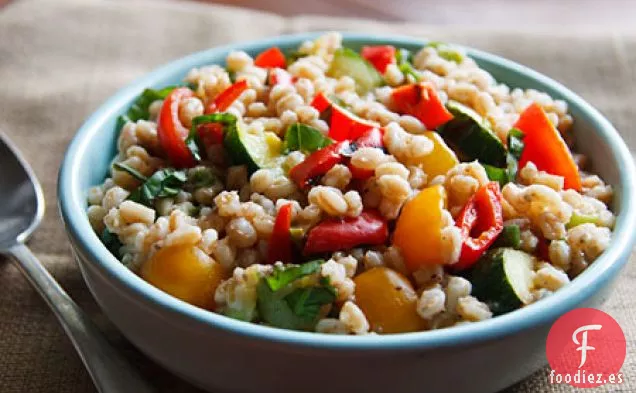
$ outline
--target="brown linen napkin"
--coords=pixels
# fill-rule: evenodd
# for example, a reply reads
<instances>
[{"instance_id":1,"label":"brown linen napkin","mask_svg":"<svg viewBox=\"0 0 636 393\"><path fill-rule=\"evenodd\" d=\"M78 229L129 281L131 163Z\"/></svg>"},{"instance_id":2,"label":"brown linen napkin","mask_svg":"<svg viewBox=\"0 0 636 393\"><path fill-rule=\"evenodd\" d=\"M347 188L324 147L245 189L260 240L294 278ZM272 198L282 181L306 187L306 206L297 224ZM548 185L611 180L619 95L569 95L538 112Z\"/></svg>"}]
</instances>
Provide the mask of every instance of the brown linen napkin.
<instances>
[{"instance_id":1,"label":"brown linen napkin","mask_svg":"<svg viewBox=\"0 0 636 393\"><path fill-rule=\"evenodd\" d=\"M13 139L33 166L44 188L48 209L43 223L29 245L81 307L91 313L110 338L146 376L165 392L194 392L198 391L147 360L122 337L99 311L84 284L71 254L56 208L56 176L66 146L83 120L109 96L135 78L166 62L191 52L230 42L311 30L354 30L364 32L402 34L455 42L487 50L520 62L563 82L606 114L621 132L632 148L636 148L636 110L636 33L619 33L556 29L552 31L502 31L460 27L430 27L322 17L283 18L272 14L218 6L154 1L99 1L62 0L54 1L16 0L0 12L0 130ZM0 393L40 392L87 393L95 390L79 359L52 314L11 263L0 259ZM587 391L612 392L636 392L636 356L632 353L636 333L636 317L630 312L636 298L636 267L632 262L623 273L605 309L619 321L627 336L628 356L623 369L625 384ZM572 388L547 384L547 371L543 370L505 392L510 393L543 392L574 392Z\"/></svg>"}]
</instances>

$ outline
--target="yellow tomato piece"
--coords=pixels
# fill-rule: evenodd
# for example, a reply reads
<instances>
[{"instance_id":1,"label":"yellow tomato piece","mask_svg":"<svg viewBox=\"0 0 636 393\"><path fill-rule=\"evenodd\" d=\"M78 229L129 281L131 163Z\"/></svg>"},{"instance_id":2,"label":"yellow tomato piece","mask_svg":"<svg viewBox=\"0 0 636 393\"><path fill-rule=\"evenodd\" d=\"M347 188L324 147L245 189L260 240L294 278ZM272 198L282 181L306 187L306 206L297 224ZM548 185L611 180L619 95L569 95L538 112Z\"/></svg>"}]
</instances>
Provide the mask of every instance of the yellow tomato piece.
<instances>
[{"instance_id":1,"label":"yellow tomato piece","mask_svg":"<svg viewBox=\"0 0 636 393\"><path fill-rule=\"evenodd\" d=\"M441 233L442 227L442 212L446 204L446 191L441 185L435 185L422 190L413 198L405 204L398 219L392 242L401 250L407 269L414 271L424 265L439 264L443 262Z\"/></svg>"},{"instance_id":2,"label":"yellow tomato piece","mask_svg":"<svg viewBox=\"0 0 636 393\"><path fill-rule=\"evenodd\" d=\"M167 293L184 301L199 307L212 310L215 306L214 293L222 280L226 278L226 273L221 265L208 256L200 249L191 245L165 247L156 252L151 258L144 263L141 269L141 277L153 285Z\"/></svg>"},{"instance_id":3,"label":"yellow tomato piece","mask_svg":"<svg viewBox=\"0 0 636 393\"><path fill-rule=\"evenodd\" d=\"M283 142L282 141L275 133L271 132L265 132L264 134L266 142L272 155L277 155L281 154Z\"/></svg>"},{"instance_id":4,"label":"yellow tomato piece","mask_svg":"<svg viewBox=\"0 0 636 393\"><path fill-rule=\"evenodd\" d=\"M408 279L398 272L385 267L377 267L369 270L355 277L355 302L365 314L370 324L372 331L379 333L399 333L417 331L425 328L424 322L416 312L417 295Z\"/></svg>"},{"instance_id":5,"label":"yellow tomato piece","mask_svg":"<svg viewBox=\"0 0 636 393\"><path fill-rule=\"evenodd\" d=\"M427 131L422 134L423 135L433 142L433 151L429 154L409 163L413 165L420 165L429 178L430 179L439 175L445 175L450 169L459 164L459 161L456 155L451 148L447 145L439 134L434 131Z\"/></svg>"}]
</instances>

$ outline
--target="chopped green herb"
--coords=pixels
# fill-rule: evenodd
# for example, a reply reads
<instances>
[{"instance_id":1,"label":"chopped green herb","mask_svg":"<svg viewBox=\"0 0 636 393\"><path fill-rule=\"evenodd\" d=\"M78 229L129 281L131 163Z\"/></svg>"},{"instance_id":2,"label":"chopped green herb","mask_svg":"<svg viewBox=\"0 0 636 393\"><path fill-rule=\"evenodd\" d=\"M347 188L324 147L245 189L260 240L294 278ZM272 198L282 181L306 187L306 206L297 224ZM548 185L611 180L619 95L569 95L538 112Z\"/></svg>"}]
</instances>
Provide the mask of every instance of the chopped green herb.
<instances>
[{"instance_id":1,"label":"chopped green herb","mask_svg":"<svg viewBox=\"0 0 636 393\"><path fill-rule=\"evenodd\" d=\"M284 140L284 152L287 153L291 151L299 150L308 153L315 151L330 145L332 141L321 133L320 131L312 127L300 123L296 123L289 126L286 132Z\"/></svg>"},{"instance_id":2,"label":"chopped green herb","mask_svg":"<svg viewBox=\"0 0 636 393\"><path fill-rule=\"evenodd\" d=\"M273 290L267 278L260 280L257 286L257 301L259 314L263 320L270 325L282 328L298 330L312 330L320 317L322 306L330 304L337 298L337 290L329 284L329 280L325 278L321 279L318 285L303 286L296 288L288 284L277 290ZM317 269L319 264L312 266Z\"/></svg>"},{"instance_id":3,"label":"chopped green herb","mask_svg":"<svg viewBox=\"0 0 636 393\"><path fill-rule=\"evenodd\" d=\"M417 82L421 78L419 74L414 68L412 64L412 56L411 52L403 48L399 48L396 54L396 62L400 71L405 75L411 75Z\"/></svg>"},{"instance_id":4,"label":"chopped green herb","mask_svg":"<svg viewBox=\"0 0 636 393\"><path fill-rule=\"evenodd\" d=\"M435 41L428 43L427 47L432 47L436 49L439 56L446 60L455 62L456 63L461 63L463 59L463 56L461 52L449 45L445 43L437 41Z\"/></svg>"},{"instance_id":5,"label":"chopped green herb","mask_svg":"<svg viewBox=\"0 0 636 393\"><path fill-rule=\"evenodd\" d=\"M117 235L111 232L105 227L101 235L101 241L106 247L117 259L121 259L121 255L120 251L122 244L119 239Z\"/></svg>"},{"instance_id":6,"label":"chopped green herb","mask_svg":"<svg viewBox=\"0 0 636 393\"><path fill-rule=\"evenodd\" d=\"M197 189L205 187L210 187L218 181L217 176L211 168L200 166L191 169L188 173L188 182L193 189Z\"/></svg>"},{"instance_id":7,"label":"chopped green herb","mask_svg":"<svg viewBox=\"0 0 636 393\"><path fill-rule=\"evenodd\" d=\"M320 287L298 288L285 297L285 300L295 315L296 315L305 319L314 320L318 315L322 306L333 302L336 298L336 290L330 285L326 286Z\"/></svg>"},{"instance_id":8,"label":"chopped green herb","mask_svg":"<svg viewBox=\"0 0 636 393\"><path fill-rule=\"evenodd\" d=\"M187 179L185 172L176 170L171 168L166 168L156 172L144 182L141 186L136 189L129 195L128 199L145 205L152 208L154 201L159 198L176 196Z\"/></svg>"},{"instance_id":9,"label":"chopped green herb","mask_svg":"<svg viewBox=\"0 0 636 393\"><path fill-rule=\"evenodd\" d=\"M573 212L569 221L566 226L568 229L587 223L591 223L595 225L599 225L599 216L595 215L582 214L577 212Z\"/></svg>"},{"instance_id":10,"label":"chopped green herb","mask_svg":"<svg viewBox=\"0 0 636 393\"><path fill-rule=\"evenodd\" d=\"M133 177L138 180L142 182L143 182L147 181L147 177L143 175L135 169L127 165L120 162L117 162L112 165L114 169L126 172Z\"/></svg>"},{"instance_id":11,"label":"chopped green herb","mask_svg":"<svg viewBox=\"0 0 636 393\"><path fill-rule=\"evenodd\" d=\"M508 151L506 157L506 166L508 178L509 182L514 182L517 176L518 169L518 162L525 146L523 140L524 136L523 132L513 127L508 134Z\"/></svg>"},{"instance_id":12,"label":"chopped green herb","mask_svg":"<svg viewBox=\"0 0 636 393\"><path fill-rule=\"evenodd\" d=\"M516 128L511 128L508 134L508 151L512 154L515 159L519 160L524 148L523 138L525 137L524 133L520 130Z\"/></svg>"},{"instance_id":13,"label":"chopped green herb","mask_svg":"<svg viewBox=\"0 0 636 393\"><path fill-rule=\"evenodd\" d=\"M133 103L125 115L120 116L117 121L118 129L128 121L135 122L139 120L148 120L150 116L149 109L150 105L155 101L165 99L177 86L169 86L158 90L148 88L143 91L140 95Z\"/></svg>"},{"instance_id":14,"label":"chopped green herb","mask_svg":"<svg viewBox=\"0 0 636 393\"><path fill-rule=\"evenodd\" d=\"M273 291L277 291L294 281L302 277L315 273L320 269L320 265L324 263L324 260L314 260L298 266L285 267L276 269L271 276L265 278L269 288Z\"/></svg>"},{"instance_id":15,"label":"chopped green herb","mask_svg":"<svg viewBox=\"0 0 636 393\"><path fill-rule=\"evenodd\" d=\"M517 249L520 247L520 226L513 224L504 226L502 231L490 248L503 247L511 247Z\"/></svg>"}]
</instances>

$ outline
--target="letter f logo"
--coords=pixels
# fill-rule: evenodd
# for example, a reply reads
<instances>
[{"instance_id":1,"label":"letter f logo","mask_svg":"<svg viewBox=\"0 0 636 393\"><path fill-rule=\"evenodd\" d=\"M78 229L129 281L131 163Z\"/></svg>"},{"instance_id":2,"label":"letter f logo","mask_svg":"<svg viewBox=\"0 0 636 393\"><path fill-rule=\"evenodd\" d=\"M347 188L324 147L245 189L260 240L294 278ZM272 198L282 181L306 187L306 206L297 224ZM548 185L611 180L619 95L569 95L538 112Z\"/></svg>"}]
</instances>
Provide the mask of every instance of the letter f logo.
<instances>
[{"instance_id":1,"label":"letter f logo","mask_svg":"<svg viewBox=\"0 0 636 393\"><path fill-rule=\"evenodd\" d=\"M581 352L581 360L580 365L577 367L580 368L585 364L586 360L587 351L596 349L595 347L587 345L588 341L588 330L601 330L602 325L598 324L596 325L588 325L582 326L575 330L572 335L572 339L575 344L580 345L576 350ZM582 332L582 339L580 343L578 339L577 335Z\"/></svg>"}]
</instances>

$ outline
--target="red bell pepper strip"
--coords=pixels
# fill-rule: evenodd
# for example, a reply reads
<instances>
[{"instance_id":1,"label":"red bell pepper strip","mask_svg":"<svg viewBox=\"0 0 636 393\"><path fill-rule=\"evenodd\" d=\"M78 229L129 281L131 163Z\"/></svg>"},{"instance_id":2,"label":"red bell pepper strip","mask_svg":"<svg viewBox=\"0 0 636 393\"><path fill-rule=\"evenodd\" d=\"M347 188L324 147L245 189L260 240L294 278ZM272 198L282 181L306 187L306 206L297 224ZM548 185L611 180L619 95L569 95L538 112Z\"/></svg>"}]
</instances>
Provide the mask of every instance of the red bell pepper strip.
<instances>
[{"instance_id":1,"label":"red bell pepper strip","mask_svg":"<svg viewBox=\"0 0 636 393\"><path fill-rule=\"evenodd\" d=\"M342 108L337 105L332 104L331 109L331 115L328 121L330 125L329 134L330 137L335 140L354 140L360 137L368 131L374 128L377 128L377 125L360 118Z\"/></svg>"},{"instance_id":2,"label":"red bell pepper strip","mask_svg":"<svg viewBox=\"0 0 636 393\"><path fill-rule=\"evenodd\" d=\"M157 132L160 145L170 161L176 167L190 167L195 165L195 161L190 151L185 144L185 140L188 135L189 131L181 122L179 118L179 105L182 100L195 96L191 89L183 87L174 89L164 100L158 118Z\"/></svg>"},{"instance_id":3,"label":"red bell pepper strip","mask_svg":"<svg viewBox=\"0 0 636 393\"><path fill-rule=\"evenodd\" d=\"M321 92L319 92L314 98L312 101L310 105L316 109L320 112L324 111L331 106L331 101Z\"/></svg>"},{"instance_id":4,"label":"red bell pepper strip","mask_svg":"<svg viewBox=\"0 0 636 393\"><path fill-rule=\"evenodd\" d=\"M284 53L277 47L272 47L262 52L255 58L254 63L256 66L264 68L286 68L286 59Z\"/></svg>"},{"instance_id":5,"label":"red bell pepper strip","mask_svg":"<svg viewBox=\"0 0 636 393\"><path fill-rule=\"evenodd\" d=\"M210 105L206 109L205 114L209 114L219 112L225 112L231 105L248 87L247 80L241 80L231 85L218 95Z\"/></svg>"},{"instance_id":6,"label":"red bell pepper strip","mask_svg":"<svg viewBox=\"0 0 636 393\"><path fill-rule=\"evenodd\" d=\"M460 228L462 239L462 246L459 261L453 266L454 270L464 270L474 265L496 239L503 229L502 196L497 182L491 182L482 187L471 197L462 210L456 220L456 226Z\"/></svg>"},{"instance_id":7,"label":"red bell pepper strip","mask_svg":"<svg viewBox=\"0 0 636 393\"><path fill-rule=\"evenodd\" d=\"M293 77L290 73L283 69L279 68L271 69L268 75L268 80L270 87L278 84L283 85L292 85L295 81L296 77Z\"/></svg>"},{"instance_id":8,"label":"red bell pepper strip","mask_svg":"<svg viewBox=\"0 0 636 393\"><path fill-rule=\"evenodd\" d=\"M420 120L430 131L451 120L453 116L444 105L437 94L432 84L428 82L419 82L421 83L401 86L393 90L392 95L393 101L398 112L409 114Z\"/></svg>"},{"instance_id":9,"label":"red bell pepper strip","mask_svg":"<svg viewBox=\"0 0 636 393\"><path fill-rule=\"evenodd\" d=\"M324 94L320 92L314 98L311 105L322 113L327 113L328 117L327 121L330 126L328 136L335 141L354 140L358 138L369 130L378 127L375 124L360 118L349 112L343 108L331 102Z\"/></svg>"},{"instance_id":10,"label":"red bell pepper strip","mask_svg":"<svg viewBox=\"0 0 636 393\"><path fill-rule=\"evenodd\" d=\"M290 232L292 213L292 203L287 203L281 207L276 217L272 233L269 242L268 247L267 264L273 264L279 261L286 264L293 262L292 241Z\"/></svg>"},{"instance_id":11,"label":"red bell pepper strip","mask_svg":"<svg viewBox=\"0 0 636 393\"><path fill-rule=\"evenodd\" d=\"M564 188L581 191L581 181L578 168L566 143L549 119L541 106L533 102L522 114L514 126L524 133L524 148L519 161L519 169L523 168L529 161L534 162L538 169L564 178Z\"/></svg>"},{"instance_id":12,"label":"red bell pepper strip","mask_svg":"<svg viewBox=\"0 0 636 393\"><path fill-rule=\"evenodd\" d=\"M217 123L205 123L197 126L197 131L199 134L201 140L206 147L213 145L221 144L223 141L224 134L222 125Z\"/></svg>"},{"instance_id":13,"label":"red bell pepper strip","mask_svg":"<svg viewBox=\"0 0 636 393\"><path fill-rule=\"evenodd\" d=\"M319 150L315 151L303 161L292 168L289 172L290 178L301 188L305 188L308 184L309 180L313 178L324 174L337 164L343 161L345 157L340 152L342 148L346 146L349 142L345 142L335 143Z\"/></svg>"},{"instance_id":14,"label":"red bell pepper strip","mask_svg":"<svg viewBox=\"0 0 636 393\"><path fill-rule=\"evenodd\" d=\"M379 72L383 74L385 72L388 65L396 62L396 51L395 47L388 45L379 45L377 46L363 46L361 52L361 56L372 64Z\"/></svg>"},{"instance_id":15,"label":"red bell pepper strip","mask_svg":"<svg viewBox=\"0 0 636 393\"><path fill-rule=\"evenodd\" d=\"M330 252L348 249L361 245L380 245L385 243L388 238L388 227L387 222L380 213L374 210L365 210L359 216L354 218L348 217L343 219L331 218L323 221L309 231L303 251L305 255Z\"/></svg>"}]
</instances>

